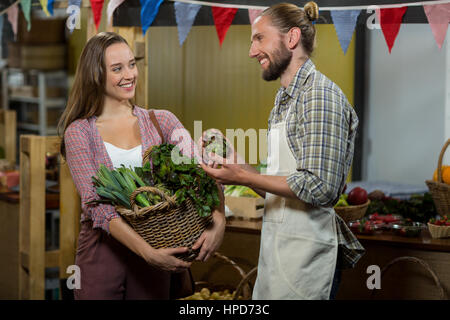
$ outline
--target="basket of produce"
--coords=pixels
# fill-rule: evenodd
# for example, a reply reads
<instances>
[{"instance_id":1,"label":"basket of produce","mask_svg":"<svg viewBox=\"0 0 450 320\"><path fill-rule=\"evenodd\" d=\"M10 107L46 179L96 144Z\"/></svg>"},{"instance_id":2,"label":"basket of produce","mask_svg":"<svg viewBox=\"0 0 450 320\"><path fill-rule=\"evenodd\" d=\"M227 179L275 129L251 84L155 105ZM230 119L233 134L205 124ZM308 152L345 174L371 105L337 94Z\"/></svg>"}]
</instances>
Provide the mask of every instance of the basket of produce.
<instances>
[{"instance_id":1,"label":"basket of produce","mask_svg":"<svg viewBox=\"0 0 450 320\"><path fill-rule=\"evenodd\" d=\"M428 229L433 239L434 238L445 238L450 237L450 222L448 219L447 215L444 215L441 219L436 219L432 218L428 223Z\"/></svg>"},{"instance_id":2,"label":"basket of produce","mask_svg":"<svg viewBox=\"0 0 450 320\"><path fill-rule=\"evenodd\" d=\"M444 145L440 153L438 161L438 165L433 177L433 180L426 180L427 185L433 198L436 208L437 212L442 216L450 214L450 166L443 166L442 162L444 154L447 148L450 144L450 139L448 139Z\"/></svg>"},{"instance_id":3,"label":"basket of produce","mask_svg":"<svg viewBox=\"0 0 450 320\"><path fill-rule=\"evenodd\" d=\"M193 295L179 299L182 300L251 300L252 290L250 283L250 278L236 262L221 253L215 252L214 257L222 264L230 265L233 269L238 274L241 279L236 287L235 287L230 284L214 284L209 281L196 281L195 284L196 288Z\"/></svg>"},{"instance_id":4,"label":"basket of produce","mask_svg":"<svg viewBox=\"0 0 450 320\"><path fill-rule=\"evenodd\" d=\"M334 207L335 212L346 222L354 221L362 218L365 214L370 203L367 193L365 189L358 187L356 187L347 194L344 193L341 195L339 200Z\"/></svg>"},{"instance_id":5,"label":"basket of produce","mask_svg":"<svg viewBox=\"0 0 450 320\"><path fill-rule=\"evenodd\" d=\"M219 192L215 181L206 174L203 169L192 160L182 155L175 145L161 144L150 149L144 155L143 166L132 169L123 167L111 170L102 165L93 181L100 199L89 203L107 202L115 205L117 211L131 226L142 237L154 248L165 248L186 247L191 248L212 220L211 211L220 204ZM191 250L187 253L177 257L186 261L192 261L198 255L198 251Z\"/></svg>"}]
</instances>

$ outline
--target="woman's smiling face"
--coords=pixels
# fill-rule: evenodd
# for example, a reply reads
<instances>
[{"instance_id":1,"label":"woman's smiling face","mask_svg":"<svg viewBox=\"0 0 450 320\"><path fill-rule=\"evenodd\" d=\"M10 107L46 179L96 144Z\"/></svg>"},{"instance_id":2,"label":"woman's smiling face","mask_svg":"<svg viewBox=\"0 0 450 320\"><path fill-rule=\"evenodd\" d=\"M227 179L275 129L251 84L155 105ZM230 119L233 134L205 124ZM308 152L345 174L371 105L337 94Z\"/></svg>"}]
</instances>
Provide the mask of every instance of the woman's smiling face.
<instances>
[{"instance_id":1,"label":"woman's smiling face","mask_svg":"<svg viewBox=\"0 0 450 320\"><path fill-rule=\"evenodd\" d=\"M124 43L116 43L109 46L105 51L105 56L104 58L106 70L106 83L105 88L106 96L113 99L120 101L132 99L135 94L138 72L134 55L128 45Z\"/></svg>"}]
</instances>

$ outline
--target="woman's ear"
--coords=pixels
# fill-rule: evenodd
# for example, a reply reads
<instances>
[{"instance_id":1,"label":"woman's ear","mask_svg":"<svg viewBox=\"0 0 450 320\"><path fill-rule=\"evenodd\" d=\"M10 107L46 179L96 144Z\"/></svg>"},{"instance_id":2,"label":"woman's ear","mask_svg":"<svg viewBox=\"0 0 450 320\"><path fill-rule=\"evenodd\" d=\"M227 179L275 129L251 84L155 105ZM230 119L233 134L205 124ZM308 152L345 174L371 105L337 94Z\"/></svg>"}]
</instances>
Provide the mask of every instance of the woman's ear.
<instances>
[{"instance_id":1,"label":"woman's ear","mask_svg":"<svg viewBox=\"0 0 450 320\"><path fill-rule=\"evenodd\" d=\"M291 49L295 49L296 47L300 42L301 36L301 32L300 28L296 27L292 28L288 31L288 48Z\"/></svg>"}]
</instances>

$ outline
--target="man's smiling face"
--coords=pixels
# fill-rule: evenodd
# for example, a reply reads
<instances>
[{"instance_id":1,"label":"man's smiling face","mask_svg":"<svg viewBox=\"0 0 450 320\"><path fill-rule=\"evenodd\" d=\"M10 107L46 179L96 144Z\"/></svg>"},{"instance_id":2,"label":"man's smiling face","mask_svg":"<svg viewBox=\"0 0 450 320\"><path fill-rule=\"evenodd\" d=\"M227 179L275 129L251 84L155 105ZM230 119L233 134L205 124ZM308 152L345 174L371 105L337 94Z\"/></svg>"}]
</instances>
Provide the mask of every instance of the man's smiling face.
<instances>
[{"instance_id":1,"label":"man's smiling face","mask_svg":"<svg viewBox=\"0 0 450 320\"><path fill-rule=\"evenodd\" d=\"M269 16L261 16L256 19L252 26L251 45L249 55L252 58L256 58L260 64L263 71L262 75L264 80L269 81L275 80L279 78L290 64L292 57L292 53L288 50L283 41L283 37L275 26L272 25Z\"/></svg>"}]
</instances>

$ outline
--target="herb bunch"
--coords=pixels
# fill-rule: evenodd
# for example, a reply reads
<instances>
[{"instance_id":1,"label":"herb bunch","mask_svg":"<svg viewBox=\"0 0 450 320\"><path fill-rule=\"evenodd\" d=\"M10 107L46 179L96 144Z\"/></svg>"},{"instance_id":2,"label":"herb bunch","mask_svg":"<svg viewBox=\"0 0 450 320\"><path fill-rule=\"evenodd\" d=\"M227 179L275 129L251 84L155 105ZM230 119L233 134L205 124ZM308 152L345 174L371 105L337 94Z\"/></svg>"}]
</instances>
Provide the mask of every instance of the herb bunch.
<instances>
[{"instance_id":1,"label":"herb bunch","mask_svg":"<svg viewBox=\"0 0 450 320\"><path fill-rule=\"evenodd\" d=\"M220 202L217 186L215 180L208 176L204 170L199 165L195 163L195 159L191 159L182 155L178 147L171 144L164 143L153 147L149 155L149 161L145 163L142 169L137 171L137 174L141 176L144 182L154 185L163 185L171 194L176 196L177 203L180 204L190 197L198 213L201 217L205 217L211 214L213 208L219 206Z\"/></svg>"}]
</instances>

